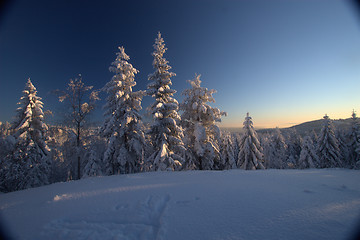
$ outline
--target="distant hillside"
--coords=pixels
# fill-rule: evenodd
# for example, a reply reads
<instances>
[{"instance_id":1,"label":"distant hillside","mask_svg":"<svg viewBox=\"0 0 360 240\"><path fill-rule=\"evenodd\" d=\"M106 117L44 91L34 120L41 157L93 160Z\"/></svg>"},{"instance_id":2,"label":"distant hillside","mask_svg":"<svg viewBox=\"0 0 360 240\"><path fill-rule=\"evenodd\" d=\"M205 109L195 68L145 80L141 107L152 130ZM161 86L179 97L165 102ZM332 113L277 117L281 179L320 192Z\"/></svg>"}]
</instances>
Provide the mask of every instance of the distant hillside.
<instances>
[{"instance_id":1,"label":"distant hillside","mask_svg":"<svg viewBox=\"0 0 360 240\"><path fill-rule=\"evenodd\" d=\"M294 129L301 135L305 135L313 130L318 134L320 132L323 125L323 119L318 119L320 120L316 120L303 123L287 128L283 128L280 130L285 132ZM334 125L336 129L338 129L342 130L350 127L351 123L351 118L347 118L349 119L344 119L332 120ZM262 133L270 133L276 129L273 128L271 129L263 129L257 130L257 132Z\"/></svg>"}]
</instances>

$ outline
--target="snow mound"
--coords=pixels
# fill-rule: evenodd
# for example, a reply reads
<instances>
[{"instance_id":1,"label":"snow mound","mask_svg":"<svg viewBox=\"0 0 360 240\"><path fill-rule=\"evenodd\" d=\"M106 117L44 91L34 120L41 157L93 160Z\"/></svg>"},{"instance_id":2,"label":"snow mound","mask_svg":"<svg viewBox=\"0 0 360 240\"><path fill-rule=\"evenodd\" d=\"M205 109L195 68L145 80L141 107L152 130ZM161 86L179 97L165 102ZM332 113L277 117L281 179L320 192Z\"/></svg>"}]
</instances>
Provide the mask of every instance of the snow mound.
<instances>
[{"instance_id":1,"label":"snow mound","mask_svg":"<svg viewBox=\"0 0 360 240\"><path fill-rule=\"evenodd\" d=\"M66 183L58 183L42 187L4 194L0 195L0 210L3 227L16 239L117 239L121 240L144 239L182 239L298 239L347 239L355 232L360 216L360 171L337 169L311 169L309 170L270 170L248 171L239 170L219 171L156 172L104 177L97 177Z\"/></svg>"}]
</instances>

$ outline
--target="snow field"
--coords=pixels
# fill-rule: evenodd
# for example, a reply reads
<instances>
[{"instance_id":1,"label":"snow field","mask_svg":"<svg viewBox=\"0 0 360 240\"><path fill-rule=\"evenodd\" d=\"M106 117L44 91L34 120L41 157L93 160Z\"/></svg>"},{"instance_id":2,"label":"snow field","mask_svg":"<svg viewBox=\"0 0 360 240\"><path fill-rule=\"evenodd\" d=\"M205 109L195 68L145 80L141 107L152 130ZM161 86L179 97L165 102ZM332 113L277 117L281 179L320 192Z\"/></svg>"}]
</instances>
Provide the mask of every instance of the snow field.
<instances>
[{"instance_id":1,"label":"snow field","mask_svg":"<svg viewBox=\"0 0 360 240\"><path fill-rule=\"evenodd\" d=\"M4 226L17 239L151 239L204 239L208 240L215 239L346 239L353 234L360 220L360 172L355 170L333 169L311 169L309 170L270 170L248 171L239 170L219 171L155 172L92 178L71 182L54 184L0 195L0 210Z\"/></svg>"}]
</instances>

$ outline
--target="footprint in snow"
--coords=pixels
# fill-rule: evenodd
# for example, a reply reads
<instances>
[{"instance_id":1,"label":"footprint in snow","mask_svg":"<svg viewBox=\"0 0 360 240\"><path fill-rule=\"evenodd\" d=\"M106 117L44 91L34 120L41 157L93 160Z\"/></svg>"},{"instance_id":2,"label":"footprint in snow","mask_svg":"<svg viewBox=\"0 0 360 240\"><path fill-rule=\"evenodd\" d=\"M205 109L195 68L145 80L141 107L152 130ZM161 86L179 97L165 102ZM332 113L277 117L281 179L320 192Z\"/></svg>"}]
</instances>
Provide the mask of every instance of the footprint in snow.
<instances>
[{"instance_id":1,"label":"footprint in snow","mask_svg":"<svg viewBox=\"0 0 360 240\"><path fill-rule=\"evenodd\" d=\"M43 228L42 235L45 239L105 239L138 240L158 240L165 239L166 225L163 221L163 217L166 212L167 207L170 200L170 195L165 196L149 196L144 200L136 202L133 204L117 205L110 211L104 212L90 213L84 216L74 216L55 220L49 223Z\"/></svg>"}]
</instances>

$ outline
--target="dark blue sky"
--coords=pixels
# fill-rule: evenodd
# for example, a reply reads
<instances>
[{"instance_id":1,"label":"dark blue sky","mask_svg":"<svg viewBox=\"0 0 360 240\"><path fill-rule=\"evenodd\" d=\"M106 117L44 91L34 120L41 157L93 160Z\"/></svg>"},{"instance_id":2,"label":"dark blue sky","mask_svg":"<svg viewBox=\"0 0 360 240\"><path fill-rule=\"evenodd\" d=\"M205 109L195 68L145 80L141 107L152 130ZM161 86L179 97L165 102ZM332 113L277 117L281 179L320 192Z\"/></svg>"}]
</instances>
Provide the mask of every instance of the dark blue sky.
<instances>
[{"instance_id":1,"label":"dark blue sky","mask_svg":"<svg viewBox=\"0 0 360 240\"><path fill-rule=\"evenodd\" d=\"M61 105L50 92L55 89L65 89L69 80L81 73L85 83L99 89L112 78L108 68L114 59L118 46L124 46L133 66L141 72L135 77L138 84L135 90L146 89L148 75L152 72L152 46L158 30L162 33L168 50L165 55L177 76L173 78L173 88L178 91L175 97L181 102L181 92L190 85L185 81L193 78L195 73L202 74L203 86L217 90L214 105L230 115L223 119L223 126L241 126L247 111L252 115L256 126L284 126L320 118L326 113L333 118L345 118L350 116L352 109L360 111L360 25L352 5L345 1L337 0L322 0L306 1L291 0L261 1L240 0L130 1L22 1L18 0L8 5L0 21L0 121L10 121L15 112L16 106L28 77L32 80L44 102L44 108L52 110L56 116L60 114ZM94 117L101 121L103 101ZM147 108L153 99L145 97L142 108Z\"/></svg>"}]
</instances>

